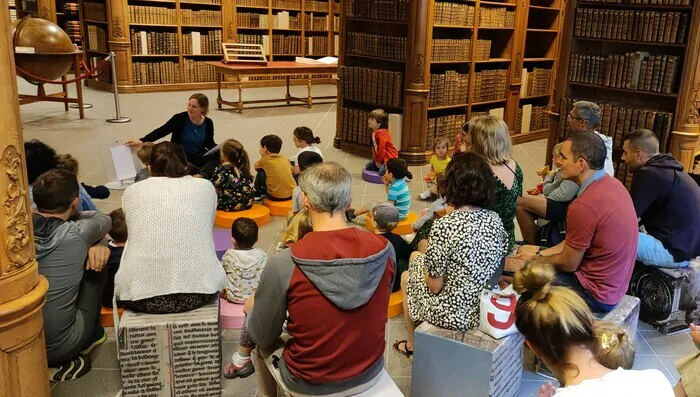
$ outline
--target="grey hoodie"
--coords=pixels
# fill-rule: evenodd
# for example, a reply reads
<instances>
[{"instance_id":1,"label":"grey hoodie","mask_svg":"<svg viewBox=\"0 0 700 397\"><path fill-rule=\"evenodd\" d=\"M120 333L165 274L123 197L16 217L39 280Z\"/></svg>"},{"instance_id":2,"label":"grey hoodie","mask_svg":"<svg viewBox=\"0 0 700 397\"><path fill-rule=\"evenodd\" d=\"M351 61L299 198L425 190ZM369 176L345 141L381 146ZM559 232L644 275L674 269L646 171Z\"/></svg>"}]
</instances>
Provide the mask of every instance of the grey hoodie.
<instances>
[{"instance_id":1,"label":"grey hoodie","mask_svg":"<svg viewBox=\"0 0 700 397\"><path fill-rule=\"evenodd\" d=\"M606 149L606 156L604 168L606 173L612 177L614 177L614 169L612 161L613 142L612 138L597 131L592 131L595 133L602 139L605 145Z\"/></svg>"},{"instance_id":2,"label":"grey hoodie","mask_svg":"<svg viewBox=\"0 0 700 397\"><path fill-rule=\"evenodd\" d=\"M111 229L111 217L98 211L79 212L76 219L67 221L53 217L45 217L33 213L34 235L37 259L39 264L39 272L47 278L49 282L47 297L43 310L47 355L50 361L78 344L85 326L81 311L77 311L77 302L89 248L102 239Z\"/></svg>"}]
</instances>

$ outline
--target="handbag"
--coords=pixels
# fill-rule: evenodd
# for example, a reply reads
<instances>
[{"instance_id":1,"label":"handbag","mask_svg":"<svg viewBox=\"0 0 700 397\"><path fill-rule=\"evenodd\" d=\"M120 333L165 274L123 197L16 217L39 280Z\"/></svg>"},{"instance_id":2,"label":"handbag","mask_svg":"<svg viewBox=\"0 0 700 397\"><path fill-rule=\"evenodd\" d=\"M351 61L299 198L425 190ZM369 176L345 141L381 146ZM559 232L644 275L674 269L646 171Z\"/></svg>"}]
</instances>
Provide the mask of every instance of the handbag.
<instances>
[{"instance_id":1,"label":"handbag","mask_svg":"<svg viewBox=\"0 0 700 397\"><path fill-rule=\"evenodd\" d=\"M500 339L517 332L515 321L515 310L519 296L513 289L512 284L501 291L498 287L492 288L485 288L482 292L480 298L480 321L479 330L487 334L496 339Z\"/></svg>"}]
</instances>

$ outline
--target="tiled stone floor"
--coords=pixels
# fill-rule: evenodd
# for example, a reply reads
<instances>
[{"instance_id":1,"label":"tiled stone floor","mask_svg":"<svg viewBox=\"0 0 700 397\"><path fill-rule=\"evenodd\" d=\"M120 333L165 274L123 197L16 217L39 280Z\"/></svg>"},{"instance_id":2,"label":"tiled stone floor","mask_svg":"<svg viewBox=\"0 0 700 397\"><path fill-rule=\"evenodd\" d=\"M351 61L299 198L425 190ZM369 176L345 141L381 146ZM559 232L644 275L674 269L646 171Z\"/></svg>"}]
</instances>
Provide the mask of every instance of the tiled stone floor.
<instances>
[{"instance_id":1,"label":"tiled stone floor","mask_svg":"<svg viewBox=\"0 0 700 397\"><path fill-rule=\"evenodd\" d=\"M114 115L112 94L86 89L85 93L86 101L94 105L94 109L86 109L86 120L79 120L76 109L66 113L60 104L42 103L21 107L25 139L40 139L53 146L57 151L71 153L80 161L81 179L88 184L101 184L107 182L98 147L134 137L141 137L166 121L172 114L184 110L189 92L121 95L122 114L132 118L132 122L125 124L108 124L104 120ZM215 122L217 142L230 138L237 138L247 148L254 162L258 157L257 150L260 137L267 134L278 134L284 141L283 154L290 155L295 154L291 136L294 127L304 125L312 128L321 139L325 159L338 162L350 170L353 176L353 205L359 205L372 200L385 198L382 186L368 184L361 180L361 168L367 160L333 148L332 143L335 131L336 109L335 104L322 104L309 109L302 106L249 109L240 114L229 110L219 110L213 105L210 116ZM115 351L114 329L109 329L107 342L92 353L93 370L81 379L61 384L52 384L52 397L114 397L120 390L120 377ZM679 378L672 361L695 350L688 333L666 336L640 322L635 368L644 369L651 368L660 369L674 384ZM405 339L406 331L402 316L388 321L386 361L389 373L405 395L410 396L411 364L404 358L390 348L394 340ZM525 174L525 190L537 184L536 170L544 163L545 141L538 141L514 147L514 156ZM255 376L242 380L223 380L224 397L252 397L256 395ZM284 222L281 218L273 218L272 222L261 229L258 245L272 254ZM520 396L535 396L544 379L525 369ZM237 345L236 332L226 331L223 335L223 359L228 360ZM268 98L282 94L281 88L245 90L244 98ZM96 200L97 207L107 212L120 207L121 192L115 190L109 200ZM421 180L429 167L413 167L414 181L409 184L414 198L422 189ZM336 91L334 86L313 87L315 95L328 95ZM30 93L34 88L19 79L20 92ZM411 206L413 211L420 211L426 204L415 199ZM293 95L303 95L306 87L292 87ZM213 100L216 96L215 91L204 91Z\"/></svg>"}]
</instances>

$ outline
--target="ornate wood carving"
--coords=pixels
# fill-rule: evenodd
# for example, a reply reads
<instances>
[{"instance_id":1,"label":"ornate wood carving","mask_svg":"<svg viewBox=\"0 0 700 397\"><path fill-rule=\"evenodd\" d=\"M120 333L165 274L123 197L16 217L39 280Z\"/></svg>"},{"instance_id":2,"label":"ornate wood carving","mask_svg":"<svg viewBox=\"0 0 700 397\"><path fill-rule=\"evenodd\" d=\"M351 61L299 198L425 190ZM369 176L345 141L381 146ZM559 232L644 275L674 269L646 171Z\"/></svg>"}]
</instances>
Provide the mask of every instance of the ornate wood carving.
<instances>
[{"instance_id":1,"label":"ornate wood carving","mask_svg":"<svg viewBox=\"0 0 700 397\"><path fill-rule=\"evenodd\" d=\"M124 37L123 32L121 25L121 18L119 17L114 17L113 20L113 36L116 38L122 38Z\"/></svg>"},{"instance_id":2,"label":"ornate wood carving","mask_svg":"<svg viewBox=\"0 0 700 397\"><path fill-rule=\"evenodd\" d=\"M521 54L519 51L516 55L515 59L514 72L514 78L518 80L520 79L520 76L522 68L521 61Z\"/></svg>"},{"instance_id":3,"label":"ornate wood carving","mask_svg":"<svg viewBox=\"0 0 700 397\"><path fill-rule=\"evenodd\" d=\"M0 274L12 271L28 264L33 258L33 254L30 248L31 234L29 230L29 216L26 206L25 196L28 192L23 187L21 183L24 179L22 172L22 163L20 154L15 146L11 145L4 150L0 162L3 167L3 180L6 191L2 202L6 218L4 226L4 248L10 265Z\"/></svg>"},{"instance_id":4,"label":"ornate wood carving","mask_svg":"<svg viewBox=\"0 0 700 397\"><path fill-rule=\"evenodd\" d=\"M691 96L689 101L690 103L690 107L688 112L688 116L685 123L692 124L700 124L700 82L694 89Z\"/></svg>"},{"instance_id":5,"label":"ornate wood carving","mask_svg":"<svg viewBox=\"0 0 700 397\"><path fill-rule=\"evenodd\" d=\"M424 53L417 53L416 56L415 72L413 84L423 84L424 82L423 74L424 72L423 67L424 69L423 61L424 57Z\"/></svg>"}]
</instances>

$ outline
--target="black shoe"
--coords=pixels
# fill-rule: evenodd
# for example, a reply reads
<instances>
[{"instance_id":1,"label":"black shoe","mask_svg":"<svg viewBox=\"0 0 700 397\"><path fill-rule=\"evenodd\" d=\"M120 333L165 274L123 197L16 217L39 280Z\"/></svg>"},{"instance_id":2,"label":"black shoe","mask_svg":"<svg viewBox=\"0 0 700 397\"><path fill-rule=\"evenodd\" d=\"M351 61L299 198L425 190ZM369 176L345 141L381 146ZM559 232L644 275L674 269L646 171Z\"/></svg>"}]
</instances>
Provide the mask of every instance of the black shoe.
<instances>
[{"instance_id":1,"label":"black shoe","mask_svg":"<svg viewBox=\"0 0 700 397\"><path fill-rule=\"evenodd\" d=\"M355 210L351 208L345 211L347 221L350 222L357 218L354 212Z\"/></svg>"},{"instance_id":2,"label":"black shoe","mask_svg":"<svg viewBox=\"0 0 700 397\"><path fill-rule=\"evenodd\" d=\"M408 171L406 177L407 179L411 180L413 179L413 175L411 171Z\"/></svg>"},{"instance_id":3,"label":"black shoe","mask_svg":"<svg viewBox=\"0 0 700 397\"><path fill-rule=\"evenodd\" d=\"M91 368L91 362L89 357L78 356L78 358L58 368L50 368L49 372L50 374L50 381L59 382L73 380L81 377L89 372Z\"/></svg>"}]
</instances>

